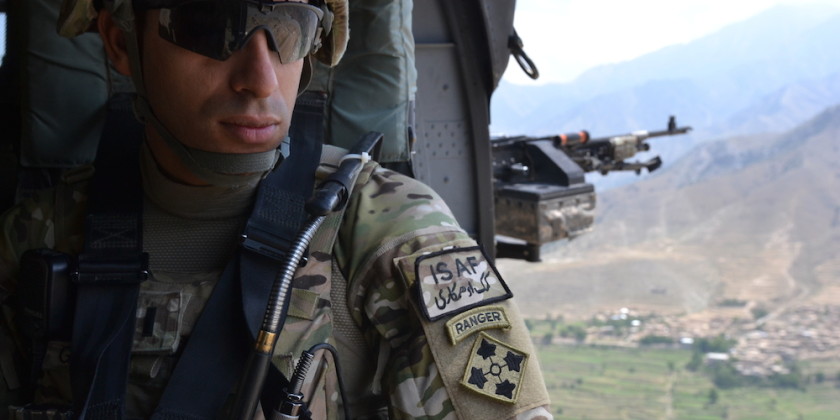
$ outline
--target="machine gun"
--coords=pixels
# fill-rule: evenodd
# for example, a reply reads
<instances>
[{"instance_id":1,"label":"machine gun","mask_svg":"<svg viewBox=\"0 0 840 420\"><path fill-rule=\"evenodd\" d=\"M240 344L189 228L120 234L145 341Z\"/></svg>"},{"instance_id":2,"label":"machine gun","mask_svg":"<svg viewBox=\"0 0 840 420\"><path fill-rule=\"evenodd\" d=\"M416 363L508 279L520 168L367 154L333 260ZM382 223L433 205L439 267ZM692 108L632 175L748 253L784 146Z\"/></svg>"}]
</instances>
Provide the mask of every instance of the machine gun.
<instances>
[{"instance_id":1,"label":"machine gun","mask_svg":"<svg viewBox=\"0 0 840 420\"><path fill-rule=\"evenodd\" d=\"M494 138L492 142L496 233L500 236L497 242L497 257L523 258L530 261L539 261L540 246L553 241L574 237L591 230L594 222L595 193L593 184L585 182L584 173L596 171L604 175L612 171L634 171L639 175L644 168L651 172L661 167L662 160L656 156L644 162L627 162L639 152L649 150L648 138L684 134L690 131L691 127L677 127L675 116L670 116L666 131L638 131L627 134L592 139L587 131L543 137L518 136Z\"/></svg>"}]
</instances>

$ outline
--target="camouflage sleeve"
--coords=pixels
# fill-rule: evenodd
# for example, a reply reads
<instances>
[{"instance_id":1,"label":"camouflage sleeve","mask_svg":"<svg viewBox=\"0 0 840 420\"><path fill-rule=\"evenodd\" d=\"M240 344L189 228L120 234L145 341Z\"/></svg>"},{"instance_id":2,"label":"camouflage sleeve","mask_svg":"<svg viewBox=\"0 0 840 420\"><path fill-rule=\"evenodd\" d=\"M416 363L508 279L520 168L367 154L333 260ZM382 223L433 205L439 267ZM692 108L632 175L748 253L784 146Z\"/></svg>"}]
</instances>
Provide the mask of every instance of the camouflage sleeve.
<instances>
[{"instance_id":1,"label":"camouflage sleeve","mask_svg":"<svg viewBox=\"0 0 840 420\"><path fill-rule=\"evenodd\" d=\"M42 242L48 242L50 228L48 223L34 223L40 218L47 215L43 210L39 210L40 206L34 202L26 201L16 206L11 208L5 212L0 220L2 224L2 233L0 237L0 301L5 302L14 292L16 288L18 272L18 264L20 256L32 242L30 238L35 237L42 238Z\"/></svg>"},{"instance_id":2,"label":"camouflage sleeve","mask_svg":"<svg viewBox=\"0 0 840 420\"><path fill-rule=\"evenodd\" d=\"M16 330L15 314L13 310L12 300L16 290L19 267L18 261L20 256L29 242L28 235L32 234L41 238L47 238L49 229L45 224L32 223L45 212L33 212L39 207L31 202L25 202L6 211L2 216L2 233L0 237L0 411L0 418L5 419L7 407L13 404L20 404L26 377L24 350L25 346Z\"/></svg>"},{"instance_id":3,"label":"camouflage sleeve","mask_svg":"<svg viewBox=\"0 0 840 420\"><path fill-rule=\"evenodd\" d=\"M9 209L0 218L2 229L0 236L0 310L0 383L0 407L4 413L9 404L21 402L16 400L23 389L26 371L21 365L24 346L16 329L15 313L11 305L10 299L16 292L19 275L19 261L22 254L28 249L51 248L66 252L76 252L81 242L81 229L85 194L81 192L91 172L90 167L68 172L56 188L41 191L32 197Z\"/></svg>"},{"instance_id":4,"label":"camouflage sleeve","mask_svg":"<svg viewBox=\"0 0 840 420\"><path fill-rule=\"evenodd\" d=\"M34 195L6 211L0 218L3 230L0 239L0 302L14 292L18 274L18 263L21 256L27 249L48 248L70 253L77 253L81 245L84 209L87 198L85 190L93 171L92 167L85 166L65 172L56 187L39 191Z\"/></svg>"},{"instance_id":5,"label":"camouflage sleeve","mask_svg":"<svg viewBox=\"0 0 840 420\"><path fill-rule=\"evenodd\" d=\"M375 330L380 340L386 343L380 362L385 368L382 377L382 388L388 391L390 417L398 419L502 418L549 419L547 394L530 338L507 286L472 239L460 229L446 205L431 189L412 179L385 170L376 170L363 186L355 192L341 230L337 255L350 284L349 299L357 323Z\"/></svg>"}]
</instances>

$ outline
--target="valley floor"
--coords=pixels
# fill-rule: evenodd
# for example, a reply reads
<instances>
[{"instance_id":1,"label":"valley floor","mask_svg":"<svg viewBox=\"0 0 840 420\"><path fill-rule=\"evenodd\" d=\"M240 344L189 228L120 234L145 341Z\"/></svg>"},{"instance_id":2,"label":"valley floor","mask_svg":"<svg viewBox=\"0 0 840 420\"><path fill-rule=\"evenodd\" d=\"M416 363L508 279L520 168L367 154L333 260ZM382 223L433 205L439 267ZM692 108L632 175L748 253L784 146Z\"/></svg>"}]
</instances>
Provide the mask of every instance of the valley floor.
<instances>
[{"instance_id":1,"label":"valley floor","mask_svg":"<svg viewBox=\"0 0 840 420\"><path fill-rule=\"evenodd\" d=\"M540 364L552 399L552 409L557 419L601 419L605 420L626 419L727 419L731 420L764 419L836 419L840 408L840 359L813 360L803 364L804 389L786 389L752 386L718 389L705 374L684 369L691 357L691 351L676 349L644 349L585 345L581 346L552 344L539 347Z\"/></svg>"}]
</instances>

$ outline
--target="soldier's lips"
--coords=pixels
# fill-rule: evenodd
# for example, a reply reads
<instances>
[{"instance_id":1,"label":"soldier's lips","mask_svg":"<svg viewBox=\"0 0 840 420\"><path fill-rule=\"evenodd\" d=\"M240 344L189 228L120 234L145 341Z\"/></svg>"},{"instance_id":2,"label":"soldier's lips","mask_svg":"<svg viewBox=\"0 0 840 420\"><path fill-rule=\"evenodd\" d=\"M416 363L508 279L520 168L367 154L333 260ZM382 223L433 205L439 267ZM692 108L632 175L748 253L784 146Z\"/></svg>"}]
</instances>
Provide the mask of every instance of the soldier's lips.
<instances>
[{"instance_id":1,"label":"soldier's lips","mask_svg":"<svg viewBox=\"0 0 840 420\"><path fill-rule=\"evenodd\" d=\"M272 142L278 138L280 134L279 121L273 118L253 117L236 117L221 121L221 126L237 139L245 143L254 144Z\"/></svg>"}]
</instances>

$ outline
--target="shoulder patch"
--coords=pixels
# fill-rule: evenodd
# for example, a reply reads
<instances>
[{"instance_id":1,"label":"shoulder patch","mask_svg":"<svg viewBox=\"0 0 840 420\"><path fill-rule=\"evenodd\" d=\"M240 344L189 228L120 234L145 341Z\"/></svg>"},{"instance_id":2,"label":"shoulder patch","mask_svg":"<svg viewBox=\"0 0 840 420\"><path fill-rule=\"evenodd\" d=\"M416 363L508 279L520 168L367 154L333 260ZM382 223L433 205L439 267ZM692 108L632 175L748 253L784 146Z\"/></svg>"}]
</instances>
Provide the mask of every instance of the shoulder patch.
<instances>
[{"instance_id":1,"label":"shoulder patch","mask_svg":"<svg viewBox=\"0 0 840 420\"><path fill-rule=\"evenodd\" d=\"M511 324L503 306L482 306L470 310L455 316L446 322L446 327L452 345L455 345L462 340L472 334L481 331L492 328L509 329Z\"/></svg>"},{"instance_id":2,"label":"shoulder patch","mask_svg":"<svg viewBox=\"0 0 840 420\"><path fill-rule=\"evenodd\" d=\"M521 381L529 356L526 352L519 350L491 337L485 333L481 333L477 338L470 354L470 358L465 370L463 378L461 383L469 389L492 399L508 403L515 403L519 394Z\"/></svg>"},{"instance_id":3,"label":"shoulder patch","mask_svg":"<svg viewBox=\"0 0 840 420\"><path fill-rule=\"evenodd\" d=\"M489 262L480 247L471 247L467 248L455 248L423 255L415 259L415 273L414 292L419 306L428 320L433 321L464 312L470 309L510 298L512 294L496 270Z\"/></svg>"}]
</instances>

